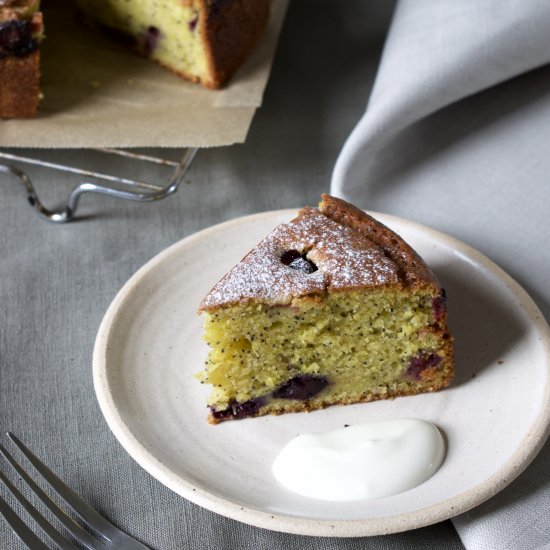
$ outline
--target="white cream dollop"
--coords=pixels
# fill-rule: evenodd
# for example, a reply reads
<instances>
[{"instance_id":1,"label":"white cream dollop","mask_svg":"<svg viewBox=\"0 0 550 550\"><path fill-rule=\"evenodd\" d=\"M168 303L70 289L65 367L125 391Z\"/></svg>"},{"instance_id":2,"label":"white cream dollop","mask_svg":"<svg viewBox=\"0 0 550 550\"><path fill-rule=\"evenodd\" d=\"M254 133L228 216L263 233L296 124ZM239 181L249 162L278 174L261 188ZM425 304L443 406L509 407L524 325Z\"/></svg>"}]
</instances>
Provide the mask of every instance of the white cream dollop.
<instances>
[{"instance_id":1,"label":"white cream dollop","mask_svg":"<svg viewBox=\"0 0 550 550\"><path fill-rule=\"evenodd\" d=\"M406 491L424 482L435 473L443 461L445 450L443 438L437 427L430 423L416 419L396 419L351 426L320 434L304 434L295 438L284 447L273 463L273 472L278 481L290 490L303 496L330 501L354 501L386 497Z\"/></svg>"}]
</instances>

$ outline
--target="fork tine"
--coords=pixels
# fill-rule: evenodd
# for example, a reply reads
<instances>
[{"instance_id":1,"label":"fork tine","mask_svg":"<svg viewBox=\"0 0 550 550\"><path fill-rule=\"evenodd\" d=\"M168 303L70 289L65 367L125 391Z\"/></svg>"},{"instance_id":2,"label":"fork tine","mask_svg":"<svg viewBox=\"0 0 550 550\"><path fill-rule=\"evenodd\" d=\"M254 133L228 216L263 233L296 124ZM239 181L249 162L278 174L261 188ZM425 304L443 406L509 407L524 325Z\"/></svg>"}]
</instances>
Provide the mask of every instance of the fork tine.
<instances>
[{"instance_id":1,"label":"fork tine","mask_svg":"<svg viewBox=\"0 0 550 550\"><path fill-rule=\"evenodd\" d=\"M80 497L43 463L11 432L7 432L8 437L12 440L21 451L36 469L55 491L73 510L88 526L106 538L110 538L108 534L112 532L119 533L119 529L101 515L94 509L85 502Z\"/></svg>"},{"instance_id":2,"label":"fork tine","mask_svg":"<svg viewBox=\"0 0 550 550\"><path fill-rule=\"evenodd\" d=\"M0 444L0 452L9 463L43 503L75 538L77 540L89 549L105 548L109 547L121 550L149 550L146 546L136 539L119 529L82 500L78 495L63 482L44 464L11 432L5 433L31 463L34 467L50 485L53 490L65 501L90 529L102 538L98 539L92 536L69 517L30 477Z\"/></svg>"},{"instance_id":3,"label":"fork tine","mask_svg":"<svg viewBox=\"0 0 550 550\"><path fill-rule=\"evenodd\" d=\"M27 512L34 520L44 532L57 546L63 550L73 550L78 548L68 541L49 523L11 482L0 470L0 478L12 494L20 503Z\"/></svg>"},{"instance_id":4,"label":"fork tine","mask_svg":"<svg viewBox=\"0 0 550 550\"><path fill-rule=\"evenodd\" d=\"M4 499L0 495L0 512L6 520L14 532L24 544L26 544L31 550L49 550L47 546L40 540L14 512Z\"/></svg>"},{"instance_id":5,"label":"fork tine","mask_svg":"<svg viewBox=\"0 0 550 550\"><path fill-rule=\"evenodd\" d=\"M99 546L100 541L88 533L70 518L33 480L22 468L2 445L0 445L0 453L23 480L42 502L55 516L66 529L72 534L74 538L80 542L86 547L93 550ZM38 462L37 458L33 457L36 462ZM27 452L32 455L27 448ZM49 471L45 466L42 467ZM19 445L23 445L20 441ZM53 475L50 471L52 477Z\"/></svg>"}]
</instances>

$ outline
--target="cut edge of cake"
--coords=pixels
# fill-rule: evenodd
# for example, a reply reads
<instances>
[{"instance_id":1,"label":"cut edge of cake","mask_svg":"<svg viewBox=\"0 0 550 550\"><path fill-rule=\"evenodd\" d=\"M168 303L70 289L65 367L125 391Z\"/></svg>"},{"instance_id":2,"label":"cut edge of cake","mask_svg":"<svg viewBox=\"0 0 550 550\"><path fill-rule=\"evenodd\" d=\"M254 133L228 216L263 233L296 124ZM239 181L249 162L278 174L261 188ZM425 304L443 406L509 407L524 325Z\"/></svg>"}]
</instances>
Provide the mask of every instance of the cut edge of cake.
<instances>
[{"instance_id":1,"label":"cut edge of cake","mask_svg":"<svg viewBox=\"0 0 550 550\"><path fill-rule=\"evenodd\" d=\"M138 3L125 0L107 0L98 8L93 0L78 0L78 4L88 24L103 30L105 34L123 43L131 43L138 54L155 62L172 73L185 79L212 89L218 89L224 86L245 61L263 36L268 22L270 7L270 0L181 0L178 4L168 2L164 10L172 10L167 15L160 12L162 3L148 5L140 3L141 14L131 12Z\"/></svg>"},{"instance_id":2,"label":"cut edge of cake","mask_svg":"<svg viewBox=\"0 0 550 550\"><path fill-rule=\"evenodd\" d=\"M0 118L28 118L35 115L42 96L40 88L40 53L39 46L43 36L43 20L39 0L4 0L0 5Z\"/></svg>"}]
</instances>

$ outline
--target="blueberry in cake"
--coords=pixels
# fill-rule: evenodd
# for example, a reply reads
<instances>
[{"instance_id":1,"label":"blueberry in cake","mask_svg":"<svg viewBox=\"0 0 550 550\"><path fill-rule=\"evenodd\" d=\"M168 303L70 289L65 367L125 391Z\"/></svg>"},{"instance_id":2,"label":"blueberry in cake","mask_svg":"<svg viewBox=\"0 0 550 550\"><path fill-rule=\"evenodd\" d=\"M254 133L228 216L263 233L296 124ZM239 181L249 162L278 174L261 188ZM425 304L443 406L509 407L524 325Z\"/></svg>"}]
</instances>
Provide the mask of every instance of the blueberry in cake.
<instances>
[{"instance_id":1,"label":"blueberry in cake","mask_svg":"<svg viewBox=\"0 0 550 550\"><path fill-rule=\"evenodd\" d=\"M269 15L269 0L77 0L79 7L91 19L114 34L121 35L131 42L139 53L187 79L211 88L220 88L244 61L263 33Z\"/></svg>"},{"instance_id":2,"label":"blueberry in cake","mask_svg":"<svg viewBox=\"0 0 550 550\"><path fill-rule=\"evenodd\" d=\"M276 228L217 283L202 301L199 310L205 316L205 339L210 347L205 370L198 376L213 387L208 404L210 410L209 421L213 423L253 416L315 410L336 404L348 404L439 390L449 385L454 375L453 341L446 324L446 295L434 274L414 250L399 236L369 215L342 200L323 194L319 208L302 208L295 219Z\"/></svg>"},{"instance_id":3,"label":"blueberry in cake","mask_svg":"<svg viewBox=\"0 0 550 550\"><path fill-rule=\"evenodd\" d=\"M0 0L0 118L30 117L35 114L40 100L40 57L39 44L43 35L42 14L39 10L39 0Z\"/></svg>"}]
</instances>

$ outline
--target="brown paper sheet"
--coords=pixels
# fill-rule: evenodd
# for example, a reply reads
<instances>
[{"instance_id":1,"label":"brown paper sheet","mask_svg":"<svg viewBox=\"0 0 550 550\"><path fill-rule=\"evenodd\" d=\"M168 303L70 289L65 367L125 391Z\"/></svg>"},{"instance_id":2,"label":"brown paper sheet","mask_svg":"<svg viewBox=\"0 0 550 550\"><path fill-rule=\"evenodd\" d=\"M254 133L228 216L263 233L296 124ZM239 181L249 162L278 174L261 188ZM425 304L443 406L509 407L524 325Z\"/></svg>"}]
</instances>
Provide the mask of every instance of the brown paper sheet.
<instances>
[{"instance_id":1,"label":"brown paper sheet","mask_svg":"<svg viewBox=\"0 0 550 550\"><path fill-rule=\"evenodd\" d=\"M273 0L268 28L261 42L223 90L210 90L183 80L147 60L140 58L117 44L87 28L77 21L74 5L70 0L56 0L44 3L46 37L42 49L42 88L44 95L37 117L29 120L0 120L0 146L8 147L53 148L136 147L202 147L221 146L244 142L255 111L261 105L263 93L268 80L277 42L289 0Z\"/></svg>"}]
</instances>

